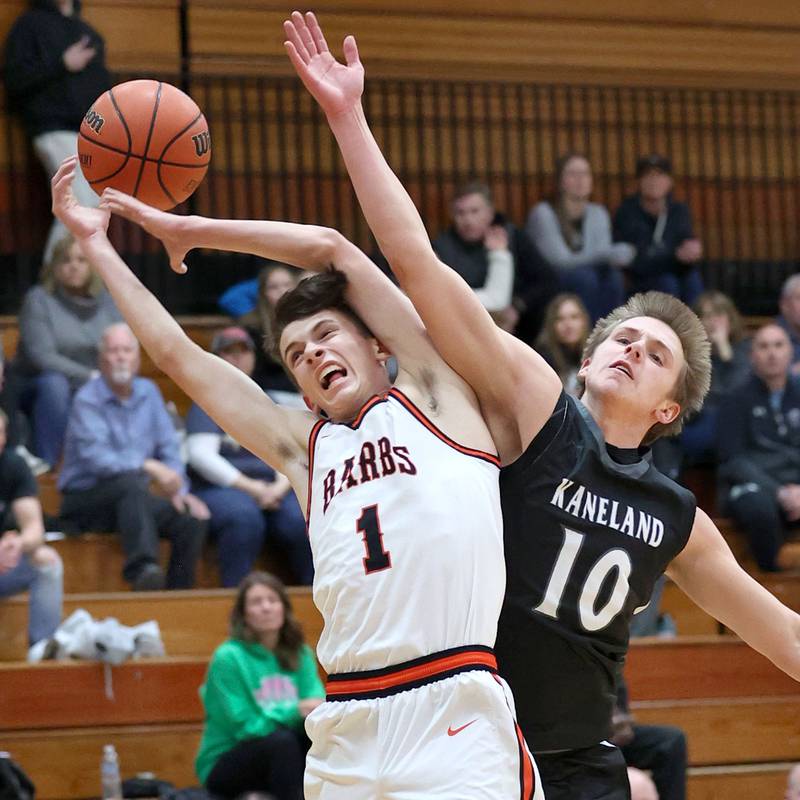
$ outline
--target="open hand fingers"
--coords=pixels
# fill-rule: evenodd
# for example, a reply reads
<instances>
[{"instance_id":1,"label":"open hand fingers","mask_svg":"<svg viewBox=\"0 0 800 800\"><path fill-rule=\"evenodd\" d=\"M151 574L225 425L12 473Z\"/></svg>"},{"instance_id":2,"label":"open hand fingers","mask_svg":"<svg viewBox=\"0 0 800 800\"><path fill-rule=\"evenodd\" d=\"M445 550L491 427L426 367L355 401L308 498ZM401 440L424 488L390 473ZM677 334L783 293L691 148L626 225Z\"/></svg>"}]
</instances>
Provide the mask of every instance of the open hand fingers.
<instances>
[{"instance_id":1,"label":"open hand fingers","mask_svg":"<svg viewBox=\"0 0 800 800\"><path fill-rule=\"evenodd\" d=\"M120 191L110 188L106 188L103 192L101 198L101 207L102 207L118 215L133 221L139 221L141 210L141 203L134 198Z\"/></svg>"},{"instance_id":2,"label":"open hand fingers","mask_svg":"<svg viewBox=\"0 0 800 800\"><path fill-rule=\"evenodd\" d=\"M292 19L284 22L284 30L288 43L292 44L300 59L306 64L310 61L314 53L309 51L303 38L300 33L300 29L305 27L302 17L298 12L293 12Z\"/></svg>"},{"instance_id":3,"label":"open hand fingers","mask_svg":"<svg viewBox=\"0 0 800 800\"><path fill-rule=\"evenodd\" d=\"M313 42L316 52L321 53L330 51L321 28L313 12L307 12L305 16L306 27Z\"/></svg>"}]
</instances>

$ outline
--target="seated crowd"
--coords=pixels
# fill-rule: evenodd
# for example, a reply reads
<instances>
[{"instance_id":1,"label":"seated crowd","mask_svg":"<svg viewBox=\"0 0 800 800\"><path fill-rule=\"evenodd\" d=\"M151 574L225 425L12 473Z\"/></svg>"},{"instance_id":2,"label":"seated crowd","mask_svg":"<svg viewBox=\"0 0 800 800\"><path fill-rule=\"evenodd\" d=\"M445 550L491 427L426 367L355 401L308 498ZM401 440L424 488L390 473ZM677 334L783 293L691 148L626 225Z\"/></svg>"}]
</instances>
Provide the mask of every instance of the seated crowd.
<instances>
[{"instance_id":1,"label":"seated crowd","mask_svg":"<svg viewBox=\"0 0 800 800\"><path fill-rule=\"evenodd\" d=\"M38 285L28 291L19 314L19 344L14 361L0 366L0 510L4 523L0 546L0 597L30 591L30 644L51 636L61 618L62 568L57 552L43 543L45 527L34 474L55 471L62 502L57 523L66 534L100 531L117 533L124 555L123 577L134 590L191 589L206 538L215 545L221 587L239 587L232 617L232 638L215 652L202 693L208 719L196 769L208 788L223 796L268 789L280 797L296 793L306 745L301 720L324 696L312 654L303 643L284 587L270 576L253 572L264 549L281 551L292 584L311 584L313 567L303 514L287 480L233 440L196 404L185 417L185 443L155 382L140 375L139 344L71 238L58 243ZM788 279L780 295L780 315L747 338L735 303L719 291L704 291L698 266L703 250L693 232L689 207L673 198L670 161L658 155L643 156L636 165L637 192L624 200L613 216L592 200L592 170L585 156L572 152L558 161L553 195L532 207L525 228L518 228L495 208L488 185L472 181L453 195L451 226L433 239L437 255L465 279L500 326L533 345L558 373L567 391L576 395L583 348L595 322L635 292L654 289L674 294L693 306L707 331L712 347L712 386L702 411L689 420L680 436L654 449L654 457L662 470L679 480L685 467L716 467L720 511L731 516L745 533L759 569L766 571L800 568L800 543L790 539L800 520L800 334L800 275ZM281 295L297 284L301 272L281 263L267 263L256 278L228 289L219 307L235 320L214 335L210 350L247 374L278 403L300 406L303 401L280 364L261 346L270 329L271 310ZM686 742L681 730L631 724L623 686L618 743L627 754L634 798L685 798ZM268 713L248 708L249 688L230 683L233 675L247 674L255 686L275 673ZM159 563L159 537L170 540L171 552L166 574ZM240 720L248 739L231 738L229 719ZM263 775L267 763L270 780L262 786L250 775Z\"/></svg>"}]
</instances>

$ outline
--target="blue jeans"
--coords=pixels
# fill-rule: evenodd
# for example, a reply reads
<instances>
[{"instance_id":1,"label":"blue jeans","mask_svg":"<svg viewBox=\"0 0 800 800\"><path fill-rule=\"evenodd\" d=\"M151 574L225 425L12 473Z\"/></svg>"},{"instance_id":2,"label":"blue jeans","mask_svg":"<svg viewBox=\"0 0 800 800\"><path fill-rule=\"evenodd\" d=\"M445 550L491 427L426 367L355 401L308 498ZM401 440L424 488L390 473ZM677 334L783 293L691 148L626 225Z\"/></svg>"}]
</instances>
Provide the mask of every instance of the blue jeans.
<instances>
[{"instance_id":1,"label":"blue jeans","mask_svg":"<svg viewBox=\"0 0 800 800\"><path fill-rule=\"evenodd\" d=\"M29 620L28 631L30 645L40 640L51 638L61 621L63 590L63 568L60 562L41 567L33 565L27 556L23 556L18 565L10 571L0 575L0 597L7 597L29 591Z\"/></svg>"},{"instance_id":2,"label":"blue jeans","mask_svg":"<svg viewBox=\"0 0 800 800\"><path fill-rule=\"evenodd\" d=\"M61 455L73 394L69 379L62 373L54 371L43 371L38 375L25 381L25 385L22 391L21 404L31 418L33 438L33 449L36 455L52 465L56 465Z\"/></svg>"},{"instance_id":3,"label":"blue jeans","mask_svg":"<svg viewBox=\"0 0 800 800\"><path fill-rule=\"evenodd\" d=\"M693 268L679 274L669 272L641 278L634 278L631 289L631 293L643 292L652 290L664 292L678 298L691 307L695 302L704 289L702 278L697 268Z\"/></svg>"},{"instance_id":4,"label":"blue jeans","mask_svg":"<svg viewBox=\"0 0 800 800\"><path fill-rule=\"evenodd\" d=\"M236 488L215 486L199 489L194 493L206 503L211 513L209 524L209 534L216 539L221 580L224 587L236 586L252 569L265 543L274 543L286 553L295 583L308 586L313 580L313 565L305 521L295 495L291 491L284 497L277 511L263 511L249 495Z\"/></svg>"},{"instance_id":5,"label":"blue jeans","mask_svg":"<svg viewBox=\"0 0 800 800\"><path fill-rule=\"evenodd\" d=\"M560 291L571 292L578 295L588 310L592 323L605 316L624 302L625 293L623 277L620 270L605 265L578 267L558 272Z\"/></svg>"}]
</instances>

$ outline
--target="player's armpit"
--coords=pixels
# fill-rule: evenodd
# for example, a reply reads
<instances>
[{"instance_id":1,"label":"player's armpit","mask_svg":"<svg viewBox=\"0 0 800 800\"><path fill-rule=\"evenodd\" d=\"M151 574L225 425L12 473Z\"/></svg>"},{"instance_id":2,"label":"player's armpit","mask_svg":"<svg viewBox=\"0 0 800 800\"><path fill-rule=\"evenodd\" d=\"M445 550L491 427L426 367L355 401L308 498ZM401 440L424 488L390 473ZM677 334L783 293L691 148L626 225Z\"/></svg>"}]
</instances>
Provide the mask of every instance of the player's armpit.
<instances>
[{"instance_id":1,"label":"player's armpit","mask_svg":"<svg viewBox=\"0 0 800 800\"><path fill-rule=\"evenodd\" d=\"M800 681L800 616L783 604L740 567L721 534L706 513L698 509L688 544L672 562L667 573L692 600L784 671Z\"/></svg>"}]
</instances>

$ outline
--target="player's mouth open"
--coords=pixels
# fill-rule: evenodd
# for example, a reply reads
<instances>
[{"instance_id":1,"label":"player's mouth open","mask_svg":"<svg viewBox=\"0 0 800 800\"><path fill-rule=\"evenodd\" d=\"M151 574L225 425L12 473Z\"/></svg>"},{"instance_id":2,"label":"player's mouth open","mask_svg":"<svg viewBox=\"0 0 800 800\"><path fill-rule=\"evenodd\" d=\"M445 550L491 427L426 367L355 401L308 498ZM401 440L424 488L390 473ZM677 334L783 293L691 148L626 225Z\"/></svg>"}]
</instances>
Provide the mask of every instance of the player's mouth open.
<instances>
[{"instance_id":1,"label":"player's mouth open","mask_svg":"<svg viewBox=\"0 0 800 800\"><path fill-rule=\"evenodd\" d=\"M623 372L626 376L633 380L633 375L631 370L629 366L626 362L622 361L617 361L610 365L612 369L615 369L621 372Z\"/></svg>"},{"instance_id":2,"label":"player's mouth open","mask_svg":"<svg viewBox=\"0 0 800 800\"><path fill-rule=\"evenodd\" d=\"M325 391L338 381L346 377L347 371L340 367L332 367L325 371L321 377L320 384Z\"/></svg>"}]
</instances>

